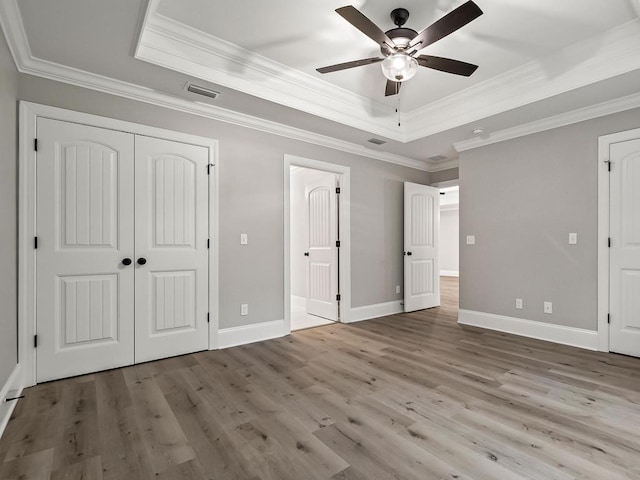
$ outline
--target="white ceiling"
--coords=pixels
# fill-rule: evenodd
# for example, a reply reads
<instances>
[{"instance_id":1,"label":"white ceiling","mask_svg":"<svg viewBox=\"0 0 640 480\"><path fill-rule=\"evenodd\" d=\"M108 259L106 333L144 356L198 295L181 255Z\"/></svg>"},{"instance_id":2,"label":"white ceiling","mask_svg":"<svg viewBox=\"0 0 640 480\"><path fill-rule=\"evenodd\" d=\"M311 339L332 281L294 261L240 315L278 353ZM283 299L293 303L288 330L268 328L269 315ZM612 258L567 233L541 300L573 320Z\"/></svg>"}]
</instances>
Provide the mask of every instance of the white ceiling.
<instances>
[{"instance_id":1,"label":"white ceiling","mask_svg":"<svg viewBox=\"0 0 640 480\"><path fill-rule=\"evenodd\" d=\"M378 55L377 46L333 11L347 3L343 0L238 0L232 2L205 0L55 0L0 0L0 20L13 52L22 71L52 77L52 66L110 78L174 97L211 104L211 110L226 109L413 159L439 166L427 158L438 155L456 158L453 144L472 137L471 129L482 126L487 134L561 113L640 92L640 0L476 0L485 15L422 52L449 57L481 65L473 77L465 78L425 69L403 85L400 96L384 98L384 80L378 64L320 76L314 68ZM359 1L352 3L385 31L393 26L388 12L402 5L412 13L406 26L419 31L464 2L460 0L405 0L400 4L390 0ZM218 100L210 101L183 91L188 80L222 92ZM373 136L389 141L379 148L365 142ZM14 23L22 23L26 46L20 49L20 30Z\"/></svg>"}]
</instances>

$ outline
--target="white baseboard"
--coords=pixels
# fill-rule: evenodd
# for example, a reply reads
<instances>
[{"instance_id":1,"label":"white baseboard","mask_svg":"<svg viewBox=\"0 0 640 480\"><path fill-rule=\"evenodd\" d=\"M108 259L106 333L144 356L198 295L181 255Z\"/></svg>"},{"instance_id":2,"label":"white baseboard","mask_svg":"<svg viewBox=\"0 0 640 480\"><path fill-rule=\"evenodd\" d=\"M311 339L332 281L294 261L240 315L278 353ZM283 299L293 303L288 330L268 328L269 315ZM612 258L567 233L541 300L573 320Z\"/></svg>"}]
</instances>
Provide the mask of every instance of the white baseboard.
<instances>
[{"instance_id":1,"label":"white baseboard","mask_svg":"<svg viewBox=\"0 0 640 480\"><path fill-rule=\"evenodd\" d=\"M358 307L351 308L349 317L343 320L343 323L351 323L385 316L404 312L402 300L398 300L389 302Z\"/></svg>"},{"instance_id":2,"label":"white baseboard","mask_svg":"<svg viewBox=\"0 0 640 480\"><path fill-rule=\"evenodd\" d=\"M597 351L598 336L596 331L558 325L487 313L460 309L458 316L458 324L474 326L552 342Z\"/></svg>"},{"instance_id":3,"label":"white baseboard","mask_svg":"<svg viewBox=\"0 0 640 480\"><path fill-rule=\"evenodd\" d=\"M291 308L306 309L306 297L297 296L295 295L291 295Z\"/></svg>"},{"instance_id":4,"label":"white baseboard","mask_svg":"<svg viewBox=\"0 0 640 480\"><path fill-rule=\"evenodd\" d=\"M289 333L286 330L284 320L273 321L229 328L219 330L218 335L218 347L221 349L282 337Z\"/></svg>"},{"instance_id":5,"label":"white baseboard","mask_svg":"<svg viewBox=\"0 0 640 480\"><path fill-rule=\"evenodd\" d=\"M441 270L440 273L441 277L442 276L459 277L459 271L447 270Z\"/></svg>"},{"instance_id":6,"label":"white baseboard","mask_svg":"<svg viewBox=\"0 0 640 480\"><path fill-rule=\"evenodd\" d=\"M8 396L16 397L22 394L21 364L16 364L12 372L5 383L0 390L0 438L1 438L8 423L11 415L15 407L19 400L5 401Z\"/></svg>"}]
</instances>

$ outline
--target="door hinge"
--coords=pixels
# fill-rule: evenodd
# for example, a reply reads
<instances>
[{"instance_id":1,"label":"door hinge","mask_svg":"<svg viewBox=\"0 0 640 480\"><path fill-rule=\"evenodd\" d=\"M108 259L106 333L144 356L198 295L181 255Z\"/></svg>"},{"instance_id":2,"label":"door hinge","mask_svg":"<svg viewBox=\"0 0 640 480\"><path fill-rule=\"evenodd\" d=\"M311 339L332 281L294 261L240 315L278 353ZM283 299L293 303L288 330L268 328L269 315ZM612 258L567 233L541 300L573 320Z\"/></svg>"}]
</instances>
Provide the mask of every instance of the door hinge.
<instances>
[{"instance_id":1,"label":"door hinge","mask_svg":"<svg viewBox=\"0 0 640 480\"><path fill-rule=\"evenodd\" d=\"M37 348L38 346L38 335L36 335L38 334L34 335L34 348Z\"/></svg>"},{"instance_id":2,"label":"door hinge","mask_svg":"<svg viewBox=\"0 0 640 480\"><path fill-rule=\"evenodd\" d=\"M608 246L610 249L611 245L611 237L608 237Z\"/></svg>"},{"instance_id":3,"label":"door hinge","mask_svg":"<svg viewBox=\"0 0 640 480\"><path fill-rule=\"evenodd\" d=\"M341 189L340 187L336 187L336 194L340 194L341 193Z\"/></svg>"},{"instance_id":4,"label":"door hinge","mask_svg":"<svg viewBox=\"0 0 640 480\"><path fill-rule=\"evenodd\" d=\"M607 314L607 323L610 324L610 314Z\"/></svg>"},{"instance_id":5,"label":"door hinge","mask_svg":"<svg viewBox=\"0 0 640 480\"><path fill-rule=\"evenodd\" d=\"M36 137L34 140L34 149L37 153L38 149L38 140Z\"/></svg>"},{"instance_id":6,"label":"door hinge","mask_svg":"<svg viewBox=\"0 0 640 480\"><path fill-rule=\"evenodd\" d=\"M207 174L210 174L211 167L213 167L216 165L211 163L207 165Z\"/></svg>"},{"instance_id":7,"label":"door hinge","mask_svg":"<svg viewBox=\"0 0 640 480\"><path fill-rule=\"evenodd\" d=\"M609 173L610 171L611 173L611 165L612 165L611 161L608 161L607 164Z\"/></svg>"},{"instance_id":8,"label":"door hinge","mask_svg":"<svg viewBox=\"0 0 640 480\"><path fill-rule=\"evenodd\" d=\"M207 323L210 323L210 314L211 313L207 312Z\"/></svg>"},{"instance_id":9,"label":"door hinge","mask_svg":"<svg viewBox=\"0 0 640 480\"><path fill-rule=\"evenodd\" d=\"M38 237L36 237L38 236L34 237L34 249L37 249L38 247Z\"/></svg>"},{"instance_id":10,"label":"door hinge","mask_svg":"<svg viewBox=\"0 0 640 480\"><path fill-rule=\"evenodd\" d=\"M210 249L210 239L207 239L207 249Z\"/></svg>"},{"instance_id":11,"label":"door hinge","mask_svg":"<svg viewBox=\"0 0 640 480\"><path fill-rule=\"evenodd\" d=\"M341 295L339 294L336 295L336 300L339 301L341 301Z\"/></svg>"},{"instance_id":12,"label":"door hinge","mask_svg":"<svg viewBox=\"0 0 640 480\"><path fill-rule=\"evenodd\" d=\"M340 248L341 245L340 240L337 240L336 243L336 247Z\"/></svg>"}]
</instances>

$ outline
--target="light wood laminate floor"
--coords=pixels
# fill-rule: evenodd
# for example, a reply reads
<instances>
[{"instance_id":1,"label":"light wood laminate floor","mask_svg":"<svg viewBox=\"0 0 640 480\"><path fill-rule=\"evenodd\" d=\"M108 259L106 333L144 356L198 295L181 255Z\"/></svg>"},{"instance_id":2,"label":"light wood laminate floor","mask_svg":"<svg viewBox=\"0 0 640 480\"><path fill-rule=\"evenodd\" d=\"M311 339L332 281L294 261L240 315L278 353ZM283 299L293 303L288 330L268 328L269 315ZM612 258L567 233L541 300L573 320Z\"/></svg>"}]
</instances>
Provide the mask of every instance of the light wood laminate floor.
<instances>
[{"instance_id":1,"label":"light wood laminate floor","mask_svg":"<svg viewBox=\"0 0 640 480\"><path fill-rule=\"evenodd\" d=\"M457 325L457 281L449 278L443 281L443 305L439 308L348 325L337 324L298 332L284 338L221 351L206 352L40 385L26 390L0 442L0 477L4 479L302 479L421 479L587 479L608 480L640 478L640 360L617 355L598 353Z\"/></svg>"}]
</instances>

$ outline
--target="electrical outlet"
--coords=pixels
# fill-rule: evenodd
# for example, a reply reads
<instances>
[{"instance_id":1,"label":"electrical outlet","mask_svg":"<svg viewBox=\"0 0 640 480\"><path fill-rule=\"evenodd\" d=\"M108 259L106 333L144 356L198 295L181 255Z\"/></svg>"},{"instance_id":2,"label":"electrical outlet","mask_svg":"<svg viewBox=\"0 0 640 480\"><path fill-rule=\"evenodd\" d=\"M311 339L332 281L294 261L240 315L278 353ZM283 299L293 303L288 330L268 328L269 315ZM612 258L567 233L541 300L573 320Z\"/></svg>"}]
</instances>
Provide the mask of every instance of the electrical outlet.
<instances>
[{"instance_id":1,"label":"electrical outlet","mask_svg":"<svg viewBox=\"0 0 640 480\"><path fill-rule=\"evenodd\" d=\"M474 245L475 243L475 235L467 235L466 237L466 241L467 245Z\"/></svg>"},{"instance_id":2,"label":"electrical outlet","mask_svg":"<svg viewBox=\"0 0 640 480\"><path fill-rule=\"evenodd\" d=\"M552 302L544 302L544 313L547 314L552 314Z\"/></svg>"},{"instance_id":3,"label":"electrical outlet","mask_svg":"<svg viewBox=\"0 0 640 480\"><path fill-rule=\"evenodd\" d=\"M515 308L518 309L523 309L523 301L524 300L517 298L515 302Z\"/></svg>"},{"instance_id":4,"label":"electrical outlet","mask_svg":"<svg viewBox=\"0 0 640 480\"><path fill-rule=\"evenodd\" d=\"M244 316L248 315L248 304L241 304L241 315Z\"/></svg>"},{"instance_id":5,"label":"electrical outlet","mask_svg":"<svg viewBox=\"0 0 640 480\"><path fill-rule=\"evenodd\" d=\"M246 233L242 233L240 236L240 244L244 245L248 244L248 236Z\"/></svg>"},{"instance_id":6,"label":"electrical outlet","mask_svg":"<svg viewBox=\"0 0 640 480\"><path fill-rule=\"evenodd\" d=\"M401 288L398 284L396 287L396 294L400 294L401 292Z\"/></svg>"}]
</instances>

